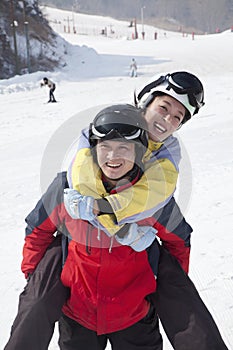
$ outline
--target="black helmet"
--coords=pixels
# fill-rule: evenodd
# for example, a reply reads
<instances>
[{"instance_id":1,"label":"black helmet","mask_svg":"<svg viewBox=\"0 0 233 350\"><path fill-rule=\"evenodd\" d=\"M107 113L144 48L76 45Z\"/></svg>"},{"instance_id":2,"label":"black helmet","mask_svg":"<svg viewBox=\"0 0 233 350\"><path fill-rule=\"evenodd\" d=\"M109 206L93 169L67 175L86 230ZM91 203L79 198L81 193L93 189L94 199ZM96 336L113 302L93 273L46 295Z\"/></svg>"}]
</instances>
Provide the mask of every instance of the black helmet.
<instances>
[{"instance_id":1,"label":"black helmet","mask_svg":"<svg viewBox=\"0 0 233 350\"><path fill-rule=\"evenodd\" d=\"M98 113L94 119L93 123L90 124L89 131L89 140L91 148L95 147L97 143L97 140L103 140L124 139L124 141L135 142L144 146L145 151L148 145L147 125L145 120L142 115L142 110L131 105L127 104L119 104L117 105L113 105L102 110Z\"/></svg>"},{"instance_id":2,"label":"black helmet","mask_svg":"<svg viewBox=\"0 0 233 350\"><path fill-rule=\"evenodd\" d=\"M45 83L48 83L48 78L46 77L44 77L43 80Z\"/></svg>"},{"instance_id":3,"label":"black helmet","mask_svg":"<svg viewBox=\"0 0 233 350\"><path fill-rule=\"evenodd\" d=\"M191 73L183 71L179 71L170 74L170 73L153 80L145 86L139 93L136 97L135 101L138 106L143 108L148 106L153 100L157 96L162 94L166 94L174 98L182 104L186 109L186 114L184 120L181 122L184 123L188 120L194 115L198 113L200 108L204 105L204 91L203 86L201 82L196 76Z\"/></svg>"}]
</instances>

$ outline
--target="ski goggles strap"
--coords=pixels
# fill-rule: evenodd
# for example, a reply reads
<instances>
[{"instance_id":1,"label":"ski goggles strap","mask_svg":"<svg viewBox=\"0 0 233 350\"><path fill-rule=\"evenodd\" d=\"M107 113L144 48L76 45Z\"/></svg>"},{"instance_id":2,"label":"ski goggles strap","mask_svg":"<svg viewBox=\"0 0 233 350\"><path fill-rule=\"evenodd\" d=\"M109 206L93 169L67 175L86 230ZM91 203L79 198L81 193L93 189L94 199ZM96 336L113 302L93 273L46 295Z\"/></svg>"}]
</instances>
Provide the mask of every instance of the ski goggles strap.
<instances>
[{"instance_id":1,"label":"ski goggles strap","mask_svg":"<svg viewBox=\"0 0 233 350\"><path fill-rule=\"evenodd\" d=\"M161 77L156 80L150 83L143 88L140 92L137 97L138 101L140 101L140 100L144 94L148 93L154 88L162 84L166 81L166 77L168 76L159 76Z\"/></svg>"}]
</instances>

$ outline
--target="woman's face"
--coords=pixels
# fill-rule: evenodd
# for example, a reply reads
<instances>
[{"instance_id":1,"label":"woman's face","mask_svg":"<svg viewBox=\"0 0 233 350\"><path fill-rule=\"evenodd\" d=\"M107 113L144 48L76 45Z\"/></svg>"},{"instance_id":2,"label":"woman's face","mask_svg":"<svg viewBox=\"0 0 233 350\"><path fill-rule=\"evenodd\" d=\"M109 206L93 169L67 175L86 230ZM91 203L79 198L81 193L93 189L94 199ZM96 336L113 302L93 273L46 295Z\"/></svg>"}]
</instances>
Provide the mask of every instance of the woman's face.
<instances>
[{"instance_id":1,"label":"woman's face","mask_svg":"<svg viewBox=\"0 0 233 350\"><path fill-rule=\"evenodd\" d=\"M97 155L97 160L99 165L105 176L111 180L116 180L120 178L126 174L134 167L135 157L135 144L128 142L112 140L106 140L102 141L98 141L96 149Z\"/></svg>"},{"instance_id":2,"label":"woman's face","mask_svg":"<svg viewBox=\"0 0 233 350\"><path fill-rule=\"evenodd\" d=\"M182 104L172 97L168 95L163 95L161 96L157 96L147 108L145 115L145 118L148 124L149 138L154 141L159 142L163 141L175 131L180 125L185 116L186 110Z\"/></svg>"}]
</instances>

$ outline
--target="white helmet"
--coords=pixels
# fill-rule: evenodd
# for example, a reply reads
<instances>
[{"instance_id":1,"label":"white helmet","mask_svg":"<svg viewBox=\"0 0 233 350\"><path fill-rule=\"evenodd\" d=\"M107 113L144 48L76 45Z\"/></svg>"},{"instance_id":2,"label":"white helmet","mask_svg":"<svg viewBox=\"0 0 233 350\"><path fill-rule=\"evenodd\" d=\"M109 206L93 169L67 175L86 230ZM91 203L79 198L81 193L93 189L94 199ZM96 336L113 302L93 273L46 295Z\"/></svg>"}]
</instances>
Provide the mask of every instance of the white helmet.
<instances>
[{"instance_id":1,"label":"white helmet","mask_svg":"<svg viewBox=\"0 0 233 350\"><path fill-rule=\"evenodd\" d=\"M198 113L199 109L204 105L204 93L203 86L200 80L194 75L188 72L182 71L167 74L155 79L155 78L142 89L135 98L135 102L138 107L145 108L152 102L155 97L159 95L164 94L168 95L174 98L182 104L186 109L186 114L182 124L189 120L193 115Z\"/></svg>"}]
</instances>

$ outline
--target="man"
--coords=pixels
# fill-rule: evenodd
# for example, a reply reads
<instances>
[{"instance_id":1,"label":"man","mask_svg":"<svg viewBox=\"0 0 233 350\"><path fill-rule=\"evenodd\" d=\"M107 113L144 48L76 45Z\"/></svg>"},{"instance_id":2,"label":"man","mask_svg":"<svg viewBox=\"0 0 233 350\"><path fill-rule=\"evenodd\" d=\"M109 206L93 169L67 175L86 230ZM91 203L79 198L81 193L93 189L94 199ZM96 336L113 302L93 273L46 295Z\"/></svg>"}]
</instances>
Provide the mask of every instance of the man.
<instances>
[{"instance_id":1,"label":"man","mask_svg":"<svg viewBox=\"0 0 233 350\"><path fill-rule=\"evenodd\" d=\"M137 64L135 59L133 57L130 65L130 76L133 77L137 77Z\"/></svg>"},{"instance_id":2,"label":"man","mask_svg":"<svg viewBox=\"0 0 233 350\"><path fill-rule=\"evenodd\" d=\"M72 219L65 210L62 193L65 183L65 174L57 177L36 207L27 218L28 228L24 248L24 257L22 265L22 269L26 276L33 273L49 245L53 240L55 231L63 225L63 232L67 232L70 238L67 258L63 268L61 277L62 283L70 288L70 296L63 308L63 316L60 322L60 347L64 350L69 342L80 349L95 349L100 341L103 350L108 338L118 349L126 348L134 349L136 345L143 349L161 349L161 340L155 310L146 299L146 296L155 290L156 282L149 264L146 251L138 253L127 246L120 245L114 238L108 236L102 231L97 229L86 221ZM117 118L127 118L129 128L133 129L129 141L126 134L121 135L117 130L111 132L96 145L96 151L97 163L93 163L94 168L101 171L97 180L100 191L107 193L115 188L116 182L118 190L130 185L140 177L143 171L135 161L136 154L143 156L147 146L146 124L141 115L141 111L131 106L122 105L106 111L106 115L113 117L117 125ZM67 342L67 329L71 324L81 329L84 336L77 339L78 331ZM151 231L155 238L156 230L148 225L147 232Z\"/></svg>"},{"instance_id":3,"label":"man","mask_svg":"<svg viewBox=\"0 0 233 350\"><path fill-rule=\"evenodd\" d=\"M54 96L54 92L56 88L56 87L55 83L50 80L46 77L44 77L40 84L41 87L46 86L48 86L49 90L49 98L48 103L52 102L54 102L52 103L57 102Z\"/></svg>"}]
</instances>

